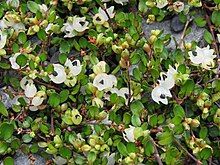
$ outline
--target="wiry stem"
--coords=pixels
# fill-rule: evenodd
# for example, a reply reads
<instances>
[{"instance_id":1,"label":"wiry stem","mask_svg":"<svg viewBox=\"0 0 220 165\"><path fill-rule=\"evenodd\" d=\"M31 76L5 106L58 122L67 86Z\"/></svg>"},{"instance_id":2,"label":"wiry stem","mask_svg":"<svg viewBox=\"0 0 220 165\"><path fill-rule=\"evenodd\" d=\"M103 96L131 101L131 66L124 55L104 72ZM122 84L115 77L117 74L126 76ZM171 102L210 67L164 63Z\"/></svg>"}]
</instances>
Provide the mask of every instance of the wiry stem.
<instances>
[{"instance_id":1,"label":"wiry stem","mask_svg":"<svg viewBox=\"0 0 220 165\"><path fill-rule=\"evenodd\" d=\"M217 61L218 65L217 70L216 78L219 78L220 66L220 58L219 51L216 39L214 30L214 26L212 24L210 20L210 17L205 9L206 15L205 15L207 23L213 39L212 45L214 48L217 55L218 60ZM203 1L203 7L206 9L207 7L207 6Z\"/></svg>"},{"instance_id":2,"label":"wiry stem","mask_svg":"<svg viewBox=\"0 0 220 165\"><path fill-rule=\"evenodd\" d=\"M197 165L202 165L202 162L195 158L192 154L187 151L188 150L184 148L178 140L174 139L174 140L178 146L182 148L187 154L187 155L197 163Z\"/></svg>"},{"instance_id":3,"label":"wiry stem","mask_svg":"<svg viewBox=\"0 0 220 165\"><path fill-rule=\"evenodd\" d=\"M150 141L152 142L154 149L154 156L159 165L163 165L163 164L158 151L157 148L155 141L154 142L153 138L150 137Z\"/></svg>"},{"instance_id":4,"label":"wiry stem","mask_svg":"<svg viewBox=\"0 0 220 165\"><path fill-rule=\"evenodd\" d=\"M180 40L178 46L179 48L183 48L183 43L186 33L187 28L189 24L192 20L193 19L190 19L186 21L182 34L180 38Z\"/></svg>"}]
</instances>

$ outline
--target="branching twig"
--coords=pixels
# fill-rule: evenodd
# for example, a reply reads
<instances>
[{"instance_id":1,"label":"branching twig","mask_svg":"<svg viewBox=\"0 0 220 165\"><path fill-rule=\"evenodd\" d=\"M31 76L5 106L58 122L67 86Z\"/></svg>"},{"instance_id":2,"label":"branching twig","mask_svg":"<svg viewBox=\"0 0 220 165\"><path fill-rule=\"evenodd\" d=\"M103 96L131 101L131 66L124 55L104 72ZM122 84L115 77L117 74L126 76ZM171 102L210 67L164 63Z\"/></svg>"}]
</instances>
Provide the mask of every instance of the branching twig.
<instances>
[{"instance_id":1,"label":"branching twig","mask_svg":"<svg viewBox=\"0 0 220 165\"><path fill-rule=\"evenodd\" d=\"M217 77L218 79L219 75L218 73L220 72L220 58L219 51L216 39L214 29L213 31L214 27L211 22L210 17L205 9L206 14L205 15L206 20L212 36L213 40L212 45L214 48L217 55L217 60L218 58L217 62L218 64L216 77ZM206 10L207 9L207 5L203 2L203 6Z\"/></svg>"},{"instance_id":2,"label":"branching twig","mask_svg":"<svg viewBox=\"0 0 220 165\"><path fill-rule=\"evenodd\" d=\"M163 164L158 151L156 145L155 140L154 142L153 138L150 137L150 141L152 142L154 149L154 156L159 165L163 165Z\"/></svg>"},{"instance_id":3,"label":"branching twig","mask_svg":"<svg viewBox=\"0 0 220 165\"><path fill-rule=\"evenodd\" d=\"M130 108L131 94L131 83L130 85L131 81L129 70L129 66L127 70L128 82L128 88L129 92L128 101L129 110Z\"/></svg>"},{"instance_id":4,"label":"branching twig","mask_svg":"<svg viewBox=\"0 0 220 165\"><path fill-rule=\"evenodd\" d=\"M60 91L60 89L52 85L48 84L47 84L36 79L33 79L34 81L35 82L45 86L49 88L54 89L57 91Z\"/></svg>"},{"instance_id":5,"label":"branching twig","mask_svg":"<svg viewBox=\"0 0 220 165\"><path fill-rule=\"evenodd\" d=\"M53 113L53 109L51 109L51 133L53 137L55 132L54 127L54 122Z\"/></svg>"},{"instance_id":6,"label":"branching twig","mask_svg":"<svg viewBox=\"0 0 220 165\"><path fill-rule=\"evenodd\" d=\"M180 38L179 45L178 43L178 48L183 48L183 43L186 33L187 28L189 24L192 20L191 17L190 19L186 21L182 34Z\"/></svg>"},{"instance_id":7,"label":"branching twig","mask_svg":"<svg viewBox=\"0 0 220 165\"><path fill-rule=\"evenodd\" d=\"M187 154L187 155L197 163L197 165L202 165L202 162L195 158L192 154L187 151L188 150L184 148L178 140L174 139L174 140L178 146L182 148Z\"/></svg>"}]
</instances>

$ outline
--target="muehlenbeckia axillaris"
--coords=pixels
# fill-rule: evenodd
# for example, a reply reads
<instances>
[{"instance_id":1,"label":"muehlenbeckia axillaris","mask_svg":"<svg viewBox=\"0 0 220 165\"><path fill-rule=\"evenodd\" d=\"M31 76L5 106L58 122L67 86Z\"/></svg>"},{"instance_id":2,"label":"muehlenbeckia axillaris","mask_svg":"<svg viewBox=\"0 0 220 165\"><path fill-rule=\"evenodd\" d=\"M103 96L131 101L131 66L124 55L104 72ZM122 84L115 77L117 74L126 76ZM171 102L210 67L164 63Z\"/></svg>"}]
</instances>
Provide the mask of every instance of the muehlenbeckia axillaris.
<instances>
[{"instance_id":1,"label":"muehlenbeckia axillaris","mask_svg":"<svg viewBox=\"0 0 220 165\"><path fill-rule=\"evenodd\" d=\"M111 75L109 75L105 73L99 73L101 74L97 74L94 79L93 82L93 86L94 86L100 91L109 89L113 88L113 86L117 85L117 78L113 75L109 74Z\"/></svg>"},{"instance_id":2,"label":"muehlenbeckia axillaris","mask_svg":"<svg viewBox=\"0 0 220 165\"><path fill-rule=\"evenodd\" d=\"M152 90L151 95L152 99L159 104L161 101L162 103L167 105L168 103L168 99L166 98L171 97L172 97L171 93L169 89L159 85L157 86Z\"/></svg>"},{"instance_id":3,"label":"muehlenbeckia axillaris","mask_svg":"<svg viewBox=\"0 0 220 165\"><path fill-rule=\"evenodd\" d=\"M191 62L196 65L201 65L202 68L209 70L214 67L215 63L214 62L214 57L215 59L216 55L214 55L214 50L209 48L211 47L208 45L207 47L201 48L197 46L196 47L196 51L195 49L196 55L194 55L192 51L190 51L188 52Z\"/></svg>"},{"instance_id":4,"label":"muehlenbeckia axillaris","mask_svg":"<svg viewBox=\"0 0 220 165\"><path fill-rule=\"evenodd\" d=\"M116 93L118 97L119 96L123 98L124 98L126 106L127 105L128 105L129 98L131 102L133 99L132 95L133 93L132 89L129 94L129 88L124 87L120 89L114 88L110 89L111 94L112 93ZM129 96L130 95L132 96Z\"/></svg>"},{"instance_id":5,"label":"muehlenbeckia axillaris","mask_svg":"<svg viewBox=\"0 0 220 165\"><path fill-rule=\"evenodd\" d=\"M114 11L114 6L109 7L111 8L107 8L104 10L100 7L97 14L95 14L93 18L93 22L96 26L96 24L107 26L108 26L108 23L107 23L109 19L113 18L115 14Z\"/></svg>"},{"instance_id":6,"label":"muehlenbeckia axillaris","mask_svg":"<svg viewBox=\"0 0 220 165\"><path fill-rule=\"evenodd\" d=\"M34 97L37 92L37 89L33 81L34 80L29 79L26 77L25 77L20 81L20 85L21 87L24 91L25 96L29 98L30 98Z\"/></svg>"},{"instance_id":7,"label":"muehlenbeckia axillaris","mask_svg":"<svg viewBox=\"0 0 220 165\"><path fill-rule=\"evenodd\" d=\"M37 111L38 110L38 106L40 106L46 98L46 92L44 91L38 91L33 98L32 97L31 103L29 107L29 110L32 111Z\"/></svg>"},{"instance_id":8,"label":"muehlenbeckia axillaris","mask_svg":"<svg viewBox=\"0 0 220 165\"><path fill-rule=\"evenodd\" d=\"M82 66L79 60L76 60L72 61L68 59L67 59L64 65L66 68L67 66L68 72L68 74L72 75L70 76L75 76L79 75L82 69Z\"/></svg>"},{"instance_id":9,"label":"muehlenbeckia axillaris","mask_svg":"<svg viewBox=\"0 0 220 165\"><path fill-rule=\"evenodd\" d=\"M3 29L13 28L14 29L16 33L23 31L27 30L26 29L24 24L21 20L20 15L19 17L18 13L11 12L7 12L2 19L0 23L1 24L0 27Z\"/></svg>"},{"instance_id":10,"label":"muehlenbeckia axillaris","mask_svg":"<svg viewBox=\"0 0 220 165\"><path fill-rule=\"evenodd\" d=\"M66 78L66 74L64 66L63 66L60 64L53 64L54 70L50 75L49 73L49 77L51 80L52 81L57 84L61 84L61 83L65 82Z\"/></svg>"},{"instance_id":11,"label":"muehlenbeckia axillaris","mask_svg":"<svg viewBox=\"0 0 220 165\"><path fill-rule=\"evenodd\" d=\"M20 67L16 60L17 60L17 57L22 53L16 53L12 55L9 59L10 63L11 63L11 67L12 69L16 69L16 70L21 68L23 67Z\"/></svg>"},{"instance_id":12,"label":"muehlenbeckia axillaris","mask_svg":"<svg viewBox=\"0 0 220 165\"><path fill-rule=\"evenodd\" d=\"M164 104L168 104L168 97L172 97L170 90L170 89L174 87L175 83L176 76L178 71L171 66L170 66L167 72L168 73L161 73L161 79L157 81L160 83L152 90L151 95L152 99L159 104L161 101Z\"/></svg>"},{"instance_id":13,"label":"muehlenbeckia axillaris","mask_svg":"<svg viewBox=\"0 0 220 165\"><path fill-rule=\"evenodd\" d=\"M89 22L87 20L86 22L86 17L81 17L76 16L72 17L68 17L67 22L62 25L64 25L61 30L62 31L66 33L67 34L63 37L73 38L72 37L83 34L84 31L88 29Z\"/></svg>"}]
</instances>

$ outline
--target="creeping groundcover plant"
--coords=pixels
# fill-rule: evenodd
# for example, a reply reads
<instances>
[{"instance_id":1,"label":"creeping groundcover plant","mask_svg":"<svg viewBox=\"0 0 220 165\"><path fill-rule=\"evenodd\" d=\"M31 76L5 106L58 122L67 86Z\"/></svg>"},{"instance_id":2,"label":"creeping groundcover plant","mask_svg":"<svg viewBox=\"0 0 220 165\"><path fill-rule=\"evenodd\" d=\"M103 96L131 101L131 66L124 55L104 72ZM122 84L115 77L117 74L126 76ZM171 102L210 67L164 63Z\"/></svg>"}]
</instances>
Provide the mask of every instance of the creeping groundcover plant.
<instances>
[{"instance_id":1,"label":"creeping groundcover plant","mask_svg":"<svg viewBox=\"0 0 220 165\"><path fill-rule=\"evenodd\" d=\"M165 164L172 165L180 164L215 165L220 164L220 19L220 0L186 0L182 1L170 0L30 0L6 0L0 2L0 161L5 165L14 165L14 155L19 152L29 155L30 164L34 164L36 155L43 157L46 164L69 165L112 165L116 164L125 165ZM164 32L163 27L155 26L155 29L143 32L145 26L171 19L176 16L179 22L176 26L183 26L179 38L175 38L173 34ZM192 26L203 30L203 36L198 43L196 38L190 40L186 39L189 34L194 33ZM171 41L175 46L169 47Z\"/></svg>"}]
</instances>

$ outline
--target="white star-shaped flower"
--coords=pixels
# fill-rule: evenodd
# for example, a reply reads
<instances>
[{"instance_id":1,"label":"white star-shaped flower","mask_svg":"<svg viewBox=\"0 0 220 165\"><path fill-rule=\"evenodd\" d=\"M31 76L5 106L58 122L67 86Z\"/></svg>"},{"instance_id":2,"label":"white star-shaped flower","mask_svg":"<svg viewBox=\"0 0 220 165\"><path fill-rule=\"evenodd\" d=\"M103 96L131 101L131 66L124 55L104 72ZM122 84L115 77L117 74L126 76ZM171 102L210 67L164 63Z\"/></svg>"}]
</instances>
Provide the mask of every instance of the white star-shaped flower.
<instances>
[{"instance_id":1,"label":"white star-shaped flower","mask_svg":"<svg viewBox=\"0 0 220 165\"><path fill-rule=\"evenodd\" d=\"M52 81L57 84L61 84L61 83L65 82L66 78L66 74L65 69L62 65L58 64L53 64L54 70L54 72L53 73L49 75L49 77L51 80Z\"/></svg>"},{"instance_id":2,"label":"white star-shaped flower","mask_svg":"<svg viewBox=\"0 0 220 165\"><path fill-rule=\"evenodd\" d=\"M87 29L88 29L88 25L89 23L90 22L86 21L86 17L81 17L73 16L75 17L70 17L68 18L66 23L64 23L64 25L61 30L62 31L66 33L67 34L63 37L66 37L71 38L78 35L78 33L82 33L83 32Z\"/></svg>"},{"instance_id":3,"label":"white star-shaped flower","mask_svg":"<svg viewBox=\"0 0 220 165\"><path fill-rule=\"evenodd\" d=\"M117 80L115 76L113 75L108 75L105 73L101 73L97 75L96 76L93 81L93 85L98 88L99 91L106 90L106 89L110 89L115 85L117 84Z\"/></svg>"},{"instance_id":4,"label":"white star-shaped flower","mask_svg":"<svg viewBox=\"0 0 220 165\"><path fill-rule=\"evenodd\" d=\"M29 82L25 87L25 88L24 92L26 97L30 98L34 97L37 92L37 89L35 85L33 84L35 83L31 83Z\"/></svg>"},{"instance_id":5,"label":"white star-shaped flower","mask_svg":"<svg viewBox=\"0 0 220 165\"><path fill-rule=\"evenodd\" d=\"M93 18L93 22L94 24L98 24L102 25L103 24L109 20L109 18L113 18L115 14L114 11L114 6L110 6L112 7L106 9L106 11L104 10L100 7L97 14L95 14L95 16Z\"/></svg>"},{"instance_id":6,"label":"white star-shaped flower","mask_svg":"<svg viewBox=\"0 0 220 165\"><path fill-rule=\"evenodd\" d=\"M129 124L129 128L126 128L123 133L123 138L128 142L135 142L135 138L134 133L135 127L130 125Z\"/></svg>"},{"instance_id":7,"label":"white star-shaped flower","mask_svg":"<svg viewBox=\"0 0 220 165\"><path fill-rule=\"evenodd\" d=\"M82 66L79 60L76 60L72 61L68 59L67 59L64 65L64 66L68 67L69 71L69 74L73 75L71 76L75 76L79 75L82 69Z\"/></svg>"},{"instance_id":8,"label":"white star-shaped flower","mask_svg":"<svg viewBox=\"0 0 220 165\"><path fill-rule=\"evenodd\" d=\"M117 88L113 88L109 91L112 93L115 93L119 96L125 99L125 104L128 105L129 93L129 89L125 87L121 88L119 91ZM131 102L133 99L133 97L131 97L130 100ZM132 90L131 92L131 96L133 94Z\"/></svg>"},{"instance_id":9,"label":"white star-shaped flower","mask_svg":"<svg viewBox=\"0 0 220 165\"><path fill-rule=\"evenodd\" d=\"M20 54L21 53L16 53L10 57L9 60L11 64L12 69L17 69L15 70L22 68L17 64L16 60L17 58Z\"/></svg>"},{"instance_id":10,"label":"white star-shaped flower","mask_svg":"<svg viewBox=\"0 0 220 165\"><path fill-rule=\"evenodd\" d=\"M166 88L163 86L157 85L159 86L157 86L152 90L151 95L152 99L157 103L159 104L159 102L163 102L162 103L167 105L168 103L168 101L167 97L172 97L170 90Z\"/></svg>"},{"instance_id":11,"label":"white star-shaped flower","mask_svg":"<svg viewBox=\"0 0 220 165\"><path fill-rule=\"evenodd\" d=\"M178 73L176 69L175 69L171 66L169 66L169 68L167 72L168 73L161 73L161 80L158 80L160 85L161 86L162 86L167 89L170 89L174 87L175 83L175 77L177 73Z\"/></svg>"},{"instance_id":12,"label":"white star-shaped flower","mask_svg":"<svg viewBox=\"0 0 220 165\"><path fill-rule=\"evenodd\" d=\"M191 62L196 65L201 65L201 67L208 70L213 67L214 67L214 61L213 59L217 56L212 54L214 54L214 50L209 48L211 47L208 45L207 47L201 48L197 46L195 51L196 53L196 55L194 56L192 51L188 52Z\"/></svg>"}]
</instances>

